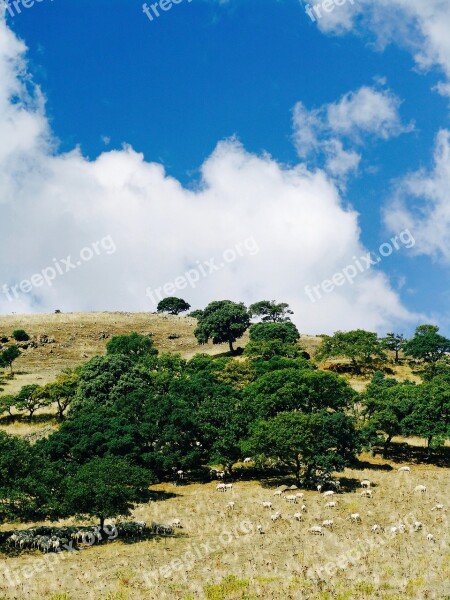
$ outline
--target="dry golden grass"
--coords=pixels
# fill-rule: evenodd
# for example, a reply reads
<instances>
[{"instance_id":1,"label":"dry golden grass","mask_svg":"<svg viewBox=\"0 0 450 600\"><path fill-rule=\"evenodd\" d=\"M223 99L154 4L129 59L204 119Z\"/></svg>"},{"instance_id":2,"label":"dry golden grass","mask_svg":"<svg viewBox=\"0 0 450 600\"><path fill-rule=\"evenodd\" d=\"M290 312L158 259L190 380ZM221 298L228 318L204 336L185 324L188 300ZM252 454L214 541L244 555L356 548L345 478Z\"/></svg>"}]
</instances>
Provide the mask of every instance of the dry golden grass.
<instances>
[{"instance_id":1,"label":"dry golden grass","mask_svg":"<svg viewBox=\"0 0 450 600\"><path fill-rule=\"evenodd\" d=\"M184 527L175 537L152 539L135 543L113 542L68 555L64 559L46 558L57 562L50 571L45 565L28 579L20 574L20 585L10 587L1 578L0 595L18 600L75 600L79 599L112 600L208 599L212 600L261 598L266 599L355 600L372 599L399 600L446 599L450 593L449 510L448 498L450 490L448 470L426 466L413 466L411 475L390 471L378 469L381 460L363 456L364 460L372 462L372 468L361 470L347 470L340 475L348 482L369 478L373 483L374 499L361 499L359 488L337 495L338 509L324 509L325 500L316 492L304 492L308 511L300 523L291 518L300 505L290 505L272 495L275 484L241 481L235 483L232 491L222 494L215 490L216 483L179 486L164 484L153 486L154 490L168 492L177 496L135 507L134 519L164 523L173 518L180 518ZM405 519L422 521L424 530L416 533L409 531L396 537L386 534L376 535L370 532L371 525L379 523L386 527ZM38 552L4 560L2 567L18 573L42 556ZM322 537L309 534L307 528L331 517L336 525ZM270 500L283 515L280 521L271 523L270 511L261 507L262 500ZM360 512L362 524L350 524L346 517L352 512ZM426 484L427 494L414 495L413 488L419 483ZM436 502L442 502L447 508L446 512L430 511ZM226 505L231 499L236 503L235 510L226 511ZM427 541L425 535L431 532L436 542ZM264 534L256 532L257 524L263 525ZM331 577L326 574L335 570L334 563L341 565ZM159 573L160 577L155 584L151 573ZM322 568L321 578L312 575ZM171 563L176 569L166 570Z\"/></svg>"}]
</instances>

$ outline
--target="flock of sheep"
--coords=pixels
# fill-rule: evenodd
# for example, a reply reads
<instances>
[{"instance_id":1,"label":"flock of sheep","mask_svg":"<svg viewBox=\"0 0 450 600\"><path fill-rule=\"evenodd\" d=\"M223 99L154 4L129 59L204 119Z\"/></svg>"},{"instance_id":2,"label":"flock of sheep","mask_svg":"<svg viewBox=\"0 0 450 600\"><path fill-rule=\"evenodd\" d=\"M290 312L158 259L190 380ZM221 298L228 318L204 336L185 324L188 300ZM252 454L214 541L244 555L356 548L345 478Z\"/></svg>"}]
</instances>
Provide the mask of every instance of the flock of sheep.
<instances>
[{"instance_id":1,"label":"flock of sheep","mask_svg":"<svg viewBox=\"0 0 450 600\"><path fill-rule=\"evenodd\" d=\"M282 513L280 509L274 511L274 503L283 498L287 505L293 505L300 504L300 510L287 517L297 521L303 521L304 514L308 512L308 508L305 503L305 496L304 492L288 493L297 490L297 486L283 486L272 493L273 499L272 501L266 499L258 501L262 508L270 511L270 518L273 524L283 518ZM325 484L317 485L317 490L325 501L323 507L328 511L338 508L338 501L334 496L342 490L339 482L330 480ZM371 532L375 534L388 532L392 535L398 535L406 532L406 526L402 523L385 527L377 523L371 526ZM323 536L325 530L334 530L335 520L328 517L313 525L307 530L310 534ZM370 479L363 479L360 483L362 490L359 495L363 498L373 499L374 495ZM346 520L353 524L360 524L363 520L359 512L347 514ZM409 525L410 530L414 532L423 531L424 523L416 520ZM218 483L216 487L216 491L225 492L233 489L233 484ZM414 487L414 494L427 494L427 488L423 483ZM437 503L429 510L440 512L446 511L443 503ZM228 512L236 509L236 501L230 501L225 507ZM411 467L405 466L398 469L398 473L411 473ZM435 537L431 532L424 535L428 541L435 542ZM259 533L264 533L264 526L259 524L255 527ZM323 486L334 487L334 490L327 490L322 492Z\"/></svg>"}]
</instances>

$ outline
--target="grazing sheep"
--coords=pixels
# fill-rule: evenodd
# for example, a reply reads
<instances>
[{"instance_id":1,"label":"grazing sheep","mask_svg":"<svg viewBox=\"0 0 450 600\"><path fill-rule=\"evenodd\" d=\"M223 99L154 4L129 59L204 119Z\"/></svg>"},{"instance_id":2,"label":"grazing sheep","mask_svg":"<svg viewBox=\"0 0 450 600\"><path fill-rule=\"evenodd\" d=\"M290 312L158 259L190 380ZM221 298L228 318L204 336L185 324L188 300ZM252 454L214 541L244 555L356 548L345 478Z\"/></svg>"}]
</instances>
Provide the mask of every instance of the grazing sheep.
<instances>
[{"instance_id":1,"label":"grazing sheep","mask_svg":"<svg viewBox=\"0 0 450 600\"><path fill-rule=\"evenodd\" d=\"M337 502L335 501L330 501L325 504L325 508L331 509L332 508L336 508L337 504Z\"/></svg>"},{"instance_id":2,"label":"grazing sheep","mask_svg":"<svg viewBox=\"0 0 450 600\"><path fill-rule=\"evenodd\" d=\"M280 490L276 490L273 492L273 496L280 496L282 495L282 491Z\"/></svg>"},{"instance_id":3,"label":"grazing sheep","mask_svg":"<svg viewBox=\"0 0 450 600\"><path fill-rule=\"evenodd\" d=\"M398 531L401 533L405 533L406 529L405 525L403 524L399 524L398 527Z\"/></svg>"},{"instance_id":4,"label":"grazing sheep","mask_svg":"<svg viewBox=\"0 0 450 600\"><path fill-rule=\"evenodd\" d=\"M224 484L225 488L225 492L227 490L229 490L233 489L233 484L231 483L226 483L228 484Z\"/></svg>"},{"instance_id":5,"label":"grazing sheep","mask_svg":"<svg viewBox=\"0 0 450 600\"><path fill-rule=\"evenodd\" d=\"M320 493L322 489L323 486L320 484L318 484L316 489L318 489L316 490Z\"/></svg>"},{"instance_id":6,"label":"grazing sheep","mask_svg":"<svg viewBox=\"0 0 450 600\"><path fill-rule=\"evenodd\" d=\"M406 472L410 473L411 472L411 468L407 466L403 466L403 467L398 468L398 472Z\"/></svg>"},{"instance_id":7,"label":"grazing sheep","mask_svg":"<svg viewBox=\"0 0 450 600\"><path fill-rule=\"evenodd\" d=\"M271 515L271 519L273 523L274 522L280 519L281 519L281 513L278 511Z\"/></svg>"},{"instance_id":8,"label":"grazing sheep","mask_svg":"<svg viewBox=\"0 0 450 600\"><path fill-rule=\"evenodd\" d=\"M182 525L180 519L176 518L174 519L172 519L170 523L171 526L177 528L182 528Z\"/></svg>"},{"instance_id":9,"label":"grazing sheep","mask_svg":"<svg viewBox=\"0 0 450 600\"><path fill-rule=\"evenodd\" d=\"M251 457L247 457L245 458L244 458L243 462L244 464L248 464L254 461L253 460Z\"/></svg>"},{"instance_id":10,"label":"grazing sheep","mask_svg":"<svg viewBox=\"0 0 450 600\"><path fill-rule=\"evenodd\" d=\"M398 527L394 526L391 526L389 530L389 531L392 535L396 535L399 531Z\"/></svg>"},{"instance_id":11,"label":"grazing sheep","mask_svg":"<svg viewBox=\"0 0 450 600\"><path fill-rule=\"evenodd\" d=\"M374 493L370 490L368 489L364 489L360 494L361 497L365 497L372 498L373 494Z\"/></svg>"},{"instance_id":12,"label":"grazing sheep","mask_svg":"<svg viewBox=\"0 0 450 600\"><path fill-rule=\"evenodd\" d=\"M328 528L333 529L334 521L331 519L327 519L322 521L322 527L324 527Z\"/></svg>"},{"instance_id":13,"label":"grazing sheep","mask_svg":"<svg viewBox=\"0 0 450 600\"><path fill-rule=\"evenodd\" d=\"M301 511L303 512L307 512L307 506L303 504L301 507Z\"/></svg>"},{"instance_id":14,"label":"grazing sheep","mask_svg":"<svg viewBox=\"0 0 450 600\"><path fill-rule=\"evenodd\" d=\"M371 483L370 480L366 479L365 479L361 481L361 487L365 488L369 488L371 487Z\"/></svg>"},{"instance_id":15,"label":"grazing sheep","mask_svg":"<svg viewBox=\"0 0 450 600\"><path fill-rule=\"evenodd\" d=\"M418 485L414 488L414 492L426 493L427 491L427 489L425 485Z\"/></svg>"},{"instance_id":16,"label":"grazing sheep","mask_svg":"<svg viewBox=\"0 0 450 600\"><path fill-rule=\"evenodd\" d=\"M413 524L413 530L416 532L422 530L423 526L422 522L416 521Z\"/></svg>"},{"instance_id":17,"label":"grazing sheep","mask_svg":"<svg viewBox=\"0 0 450 600\"><path fill-rule=\"evenodd\" d=\"M359 513L351 513L348 518L351 522L356 523L361 523L361 521L362 521Z\"/></svg>"},{"instance_id":18,"label":"grazing sheep","mask_svg":"<svg viewBox=\"0 0 450 600\"><path fill-rule=\"evenodd\" d=\"M440 511L445 510L445 508L443 504L439 503L435 505L431 510L432 511L436 510Z\"/></svg>"},{"instance_id":19,"label":"grazing sheep","mask_svg":"<svg viewBox=\"0 0 450 600\"><path fill-rule=\"evenodd\" d=\"M235 502L231 501L227 504L227 507L226 505L227 510L234 510L235 508Z\"/></svg>"},{"instance_id":20,"label":"grazing sheep","mask_svg":"<svg viewBox=\"0 0 450 600\"><path fill-rule=\"evenodd\" d=\"M219 483L218 485L217 483L216 490L218 491L225 492L226 490L225 484L223 483Z\"/></svg>"},{"instance_id":21,"label":"grazing sheep","mask_svg":"<svg viewBox=\"0 0 450 600\"><path fill-rule=\"evenodd\" d=\"M298 512L296 512L293 516L294 519L298 521L301 521L302 519L302 513Z\"/></svg>"},{"instance_id":22,"label":"grazing sheep","mask_svg":"<svg viewBox=\"0 0 450 600\"><path fill-rule=\"evenodd\" d=\"M327 498L332 496L336 493L334 491L330 490L331 491L326 491L322 493L323 497Z\"/></svg>"},{"instance_id":23,"label":"grazing sheep","mask_svg":"<svg viewBox=\"0 0 450 600\"><path fill-rule=\"evenodd\" d=\"M381 533L385 531L383 527L382 526L378 524L374 524L371 528L371 532L373 533L377 533L377 534Z\"/></svg>"},{"instance_id":24,"label":"grazing sheep","mask_svg":"<svg viewBox=\"0 0 450 600\"><path fill-rule=\"evenodd\" d=\"M271 509L273 505L272 504L270 501L264 501L262 504L263 508L266 508Z\"/></svg>"},{"instance_id":25,"label":"grazing sheep","mask_svg":"<svg viewBox=\"0 0 450 600\"><path fill-rule=\"evenodd\" d=\"M297 497L294 495L286 495L285 498L286 501L290 503L297 503Z\"/></svg>"},{"instance_id":26,"label":"grazing sheep","mask_svg":"<svg viewBox=\"0 0 450 600\"><path fill-rule=\"evenodd\" d=\"M319 526L313 526L308 530L311 534L315 535L319 535L323 536L324 534L322 528Z\"/></svg>"},{"instance_id":27,"label":"grazing sheep","mask_svg":"<svg viewBox=\"0 0 450 600\"><path fill-rule=\"evenodd\" d=\"M264 533L263 530L263 529L262 525L258 524L257 526L257 530L260 534Z\"/></svg>"},{"instance_id":28,"label":"grazing sheep","mask_svg":"<svg viewBox=\"0 0 450 600\"><path fill-rule=\"evenodd\" d=\"M427 541L430 541L434 542L435 540L434 535L430 533L429 532L426 536Z\"/></svg>"},{"instance_id":29,"label":"grazing sheep","mask_svg":"<svg viewBox=\"0 0 450 600\"><path fill-rule=\"evenodd\" d=\"M305 498L304 497L304 493L298 492L300 493L297 493L295 494L296 498L301 499Z\"/></svg>"}]
</instances>

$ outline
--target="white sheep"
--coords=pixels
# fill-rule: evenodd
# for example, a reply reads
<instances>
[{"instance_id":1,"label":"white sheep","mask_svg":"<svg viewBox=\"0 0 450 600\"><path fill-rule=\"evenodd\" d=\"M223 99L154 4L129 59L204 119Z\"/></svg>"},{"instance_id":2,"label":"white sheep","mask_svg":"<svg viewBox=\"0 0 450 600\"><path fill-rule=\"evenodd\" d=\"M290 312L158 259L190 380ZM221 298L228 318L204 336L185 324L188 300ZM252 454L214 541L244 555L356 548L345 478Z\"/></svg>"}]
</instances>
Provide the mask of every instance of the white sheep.
<instances>
[{"instance_id":1,"label":"white sheep","mask_svg":"<svg viewBox=\"0 0 450 600\"><path fill-rule=\"evenodd\" d=\"M426 536L427 541L430 541L434 542L435 540L434 535L430 533L429 532Z\"/></svg>"},{"instance_id":2,"label":"white sheep","mask_svg":"<svg viewBox=\"0 0 450 600\"><path fill-rule=\"evenodd\" d=\"M414 489L414 492L425 493L427 492L427 487L425 485L419 484L421 485L417 485Z\"/></svg>"},{"instance_id":3,"label":"white sheep","mask_svg":"<svg viewBox=\"0 0 450 600\"><path fill-rule=\"evenodd\" d=\"M266 508L271 509L273 505L272 504L270 501L263 501L262 504L263 508Z\"/></svg>"},{"instance_id":4,"label":"white sheep","mask_svg":"<svg viewBox=\"0 0 450 600\"><path fill-rule=\"evenodd\" d=\"M286 501L290 503L297 503L297 497L294 495L286 495L285 498Z\"/></svg>"},{"instance_id":5,"label":"white sheep","mask_svg":"<svg viewBox=\"0 0 450 600\"><path fill-rule=\"evenodd\" d=\"M301 511L303 512L307 512L307 506L303 504L301 507Z\"/></svg>"},{"instance_id":6,"label":"white sheep","mask_svg":"<svg viewBox=\"0 0 450 600\"><path fill-rule=\"evenodd\" d=\"M294 519L298 521L301 521L302 519L302 513L300 512L296 512L293 516Z\"/></svg>"},{"instance_id":7,"label":"white sheep","mask_svg":"<svg viewBox=\"0 0 450 600\"><path fill-rule=\"evenodd\" d=\"M245 458L244 458L243 462L244 464L248 464L254 461L253 460L251 457L247 457Z\"/></svg>"},{"instance_id":8,"label":"white sheep","mask_svg":"<svg viewBox=\"0 0 450 600\"><path fill-rule=\"evenodd\" d=\"M227 510L234 510L235 508L235 503L234 501L230 501L227 505Z\"/></svg>"},{"instance_id":9,"label":"white sheep","mask_svg":"<svg viewBox=\"0 0 450 600\"><path fill-rule=\"evenodd\" d=\"M324 527L328 528L333 529L334 523L335 522L331 519L327 519L322 521L322 527Z\"/></svg>"},{"instance_id":10,"label":"white sheep","mask_svg":"<svg viewBox=\"0 0 450 600\"><path fill-rule=\"evenodd\" d=\"M372 498L373 494L373 492L372 491L368 489L364 489L360 494L361 497L365 497Z\"/></svg>"},{"instance_id":11,"label":"white sheep","mask_svg":"<svg viewBox=\"0 0 450 600\"><path fill-rule=\"evenodd\" d=\"M430 510L433 511L437 510L440 511L445 510L444 504L438 503Z\"/></svg>"},{"instance_id":12,"label":"white sheep","mask_svg":"<svg viewBox=\"0 0 450 600\"><path fill-rule=\"evenodd\" d=\"M263 529L262 525L258 524L257 527L257 531L261 534L263 533Z\"/></svg>"},{"instance_id":13,"label":"white sheep","mask_svg":"<svg viewBox=\"0 0 450 600\"><path fill-rule=\"evenodd\" d=\"M225 490L229 490L233 489L233 484L231 483L226 483L225 485L224 483L225 489Z\"/></svg>"},{"instance_id":14,"label":"white sheep","mask_svg":"<svg viewBox=\"0 0 450 600\"><path fill-rule=\"evenodd\" d=\"M413 524L413 530L416 532L422 530L423 526L423 524L419 521L415 521Z\"/></svg>"},{"instance_id":15,"label":"white sheep","mask_svg":"<svg viewBox=\"0 0 450 600\"><path fill-rule=\"evenodd\" d=\"M361 481L361 487L365 488L369 488L371 487L371 483L370 480L366 479L365 479Z\"/></svg>"},{"instance_id":16,"label":"white sheep","mask_svg":"<svg viewBox=\"0 0 450 600\"><path fill-rule=\"evenodd\" d=\"M334 491L330 490L331 491L326 491L322 493L323 497L327 498L332 496L336 493Z\"/></svg>"},{"instance_id":17,"label":"white sheep","mask_svg":"<svg viewBox=\"0 0 450 600\"><path fill-rule=\"evenodd\" d=\"M217 491L226 492L226 488L224 483L219 483L218 485L217 483L216 489Z\"/></svg>"},{"instance_id":18,"label":"white sheep","mask_svg":"<svg viewBox=\"0 0 450 600\"><path fill-rule=\"evenodd\" d=\"M303 499L304 497L304 493L299 492L294 495L299 499Z\"/></svg>"},{"instance_id":19,"label":"white sheep","mask_svg":"<svg viewBox=\"0 0 450 600\"><path fill-rule=\"evenodd\" d=\"M281 513L278 511L271 515L271 519L273 523L274 522L280 519L281 519Z\"/></svg>"},{"instance_id":20,"label":"white sheep","mask_svg":"<svg viewBox=\"0 0 450 600\"><path fill-rule=\"evenodd\" d=\"M325 504L325 508L331 509L332 508L336 508L337 504L337 502L335 501L330 501Z\"/></svg>"},{"instance_id":21,"label":"white sheep","mask_svg":"<svg viewBox=\"0 0 450 600\"><path fill-rule=\"evenodd\" d=\"M351 522L355 523L359 523L361 522L361 518L359 513L351 513L348 518Z\"/></svg>"},{"instance_id":22,"label":"white sheep","mask_svg":"<svg viewBox=\"0 0 450 600\"><path fill-rule=\"evenodd\" d=\"M317 526L313 526L308 530L309 532L310 533L314 535L319 535L323 536L324 534L321 527L316 525Z\"/></svg>"},{"instance_id":23,"label":"white sheep","mask_svg":"<svg viewBox=\"0 0 450 600\"><path fill-rule=\"evenodd\" d=\"M401 472L405 472L409 473L411 472L411 468L407 466L405 466L398 468L398 470L399 474Z\"/></svg>"},{"instance_id":24,"label":"white sheep","mask_svg":"<svg viewBox=\"0 0 450 600\"><path fill-rule=\"evenodd\" d=\"M280 496L282 495L282 491L280 490L276 490L273 492L273 496Z\"/></svg>"},{"instance_id":25,"label":"white sheep","mask_svg":"<svg viewBox=\"0 0 450 600\"><path fill-rule=\"evenodd\" d=\"M172 519L169 524L173 527L178 528L182 528L182 525L180 519L176 518L174 519Z\"/></svg>"},{"instance_id":26,"label":"white sheep","mask_svg":"<svg viewBox=\"0 0 450 600\"><path fill-rule=\"evenodd\" d=\"M376 533L378 534L384 532L384 528L380 525L379 524L375 524L371 527L371 531L372 533Z\"/></svg>"}]
</instances>

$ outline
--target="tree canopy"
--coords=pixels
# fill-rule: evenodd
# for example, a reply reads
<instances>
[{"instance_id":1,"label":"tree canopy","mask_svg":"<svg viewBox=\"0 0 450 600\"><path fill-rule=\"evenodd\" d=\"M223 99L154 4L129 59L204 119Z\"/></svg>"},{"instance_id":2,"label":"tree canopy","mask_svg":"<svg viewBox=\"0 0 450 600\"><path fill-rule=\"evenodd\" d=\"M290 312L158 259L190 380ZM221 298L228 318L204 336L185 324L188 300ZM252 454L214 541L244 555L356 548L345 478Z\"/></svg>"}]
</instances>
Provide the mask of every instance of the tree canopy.
<instances>
[{"instance_id":1,"label":"tree canopy","mask_svg":"<svg viewBox=\"0 0 450 600\"><path fill-rule=\"evenodd\" d=\"M211 302L202 312L198 317L198 324L194 333L199 343L204 344L212 339L213 344L228 343L230 348L231 353L234 353L233 343L244 334L250 324L250 319L247 309L243 303L238 303L228 300Z\"/></svg>"},{"instance_id":2,"label":"tree canopy","mask_svg":"<svg viewBox=\"0 0 450 600\"><path fill-rule=\"evenodd\" d=\"M160 301L157 306L157 312L159 313L163 312L168 313L173 315L177 315L183 312L187 311L192 307L186 301L180 298L174 297L167 297Z\"/></svg>"}]
</instances>

